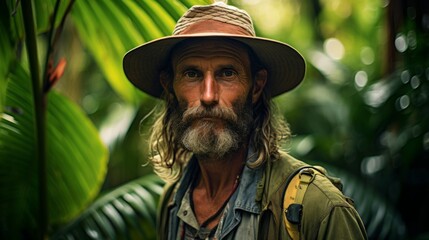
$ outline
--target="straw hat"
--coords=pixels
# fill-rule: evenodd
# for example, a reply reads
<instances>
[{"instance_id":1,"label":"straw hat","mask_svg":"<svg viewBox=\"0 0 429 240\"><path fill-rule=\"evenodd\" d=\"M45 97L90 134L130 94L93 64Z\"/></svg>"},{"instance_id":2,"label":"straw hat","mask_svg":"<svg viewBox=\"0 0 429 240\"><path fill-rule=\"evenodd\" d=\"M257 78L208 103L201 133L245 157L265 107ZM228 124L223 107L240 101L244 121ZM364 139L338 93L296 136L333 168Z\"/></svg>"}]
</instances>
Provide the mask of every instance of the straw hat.
<instances>
[{"instance_id":1,"label":"straw hat","mask_svg":"<svg viewBox=\"0 0 429 240\"><path fill-rule=\"evenodd\" d=\"M144 92L155 97L160 97L163 91L159 78L160 71L168 64L170 51L176 44L186 39L223 38L233 39L250 47L259 59L262 64L268 71L268 79L266 87L273 98L274 97L295 88L303 79L305 72L305 63L303 58L293 47L281 42L264 38L256 37L251 18L245 11L221 2L217 2L213 4L201 6L194 6L187 11L178 21L172 36L165 37L148 42L131 50L124 55L123 64L124 71L128 79L138 88Z\"/></svg>"}]
</instances>

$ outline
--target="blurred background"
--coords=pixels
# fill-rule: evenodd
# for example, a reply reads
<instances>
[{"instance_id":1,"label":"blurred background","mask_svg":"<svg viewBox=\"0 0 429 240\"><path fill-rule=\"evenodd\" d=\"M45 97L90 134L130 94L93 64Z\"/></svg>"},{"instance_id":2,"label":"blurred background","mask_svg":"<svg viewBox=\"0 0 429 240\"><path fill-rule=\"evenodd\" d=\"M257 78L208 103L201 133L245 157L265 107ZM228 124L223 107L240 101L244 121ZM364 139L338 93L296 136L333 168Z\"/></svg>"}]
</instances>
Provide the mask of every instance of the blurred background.
<instances>
[{"instance_id":1,"label":"blurred background","mask_svg":"<svg viewBox=\"0 0 429 240\"><path fill-rule=\"evenodd\" d=\"M108 238L127 239L154 239L156 206L163 182L155 176L148 164L147 133L153 120L151 110L161 102L136 90L126 79L122 70L122 57L126 51L144 42L170 34L181 14L194 4L207 4L209 0L149 1L31 1L34 17L29 17L25 5L18 1L7 0L1 2L0 49L0 209L0 228L2 239L35 239L41 236L63 239L99 239ZM334 175L343 178L345 193L353 198L365 224L370 239L429 239L429 227L427 223L429 195L429 1L422 0L230 0L229 4L245 9L253 18L257 35L287 42L302 53L307 62L306 80L294 91L276 98L276 104L291 126L294 137L285 147L293 156L310 163L324 166ZM45 142L46 164L38 157L40 141ZM45 126L35 124L46 105ZM46 175L46 189L41 188L39 174ZM40 75L41 86L34 87L34 75ZM46 131L46 139L39 138L41 132ZM42 102L35 100L39 90ZM33 41L30 26L35 26Z\"/></svg>"}]
</instances>

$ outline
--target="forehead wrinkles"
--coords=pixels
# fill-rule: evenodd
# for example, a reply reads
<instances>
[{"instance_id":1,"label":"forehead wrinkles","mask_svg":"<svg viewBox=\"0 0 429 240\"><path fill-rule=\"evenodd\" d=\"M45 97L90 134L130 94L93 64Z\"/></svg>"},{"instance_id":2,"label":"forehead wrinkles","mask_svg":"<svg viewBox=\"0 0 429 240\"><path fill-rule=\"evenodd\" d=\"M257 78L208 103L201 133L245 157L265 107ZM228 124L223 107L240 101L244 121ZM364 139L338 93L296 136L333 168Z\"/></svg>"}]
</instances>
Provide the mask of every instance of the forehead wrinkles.
<instances>
[{"instance_id":1,"label":"forehead wrinkles","mask_svg":"<svg viewBox=\"0 0 429 240\"><path fill-rule=\"evenodd\" d=\"M246 48L240 44L228 41L222 40L201 40L197 41L195 40L191 41L185 41L181 43L176 46L172 53L172 59L173 65L184 61L190 58L199 58L210 59L220 57L224 57L232 59L240 63L245 64L250 64L248 53Z\"/></svg>"}]
</instances>

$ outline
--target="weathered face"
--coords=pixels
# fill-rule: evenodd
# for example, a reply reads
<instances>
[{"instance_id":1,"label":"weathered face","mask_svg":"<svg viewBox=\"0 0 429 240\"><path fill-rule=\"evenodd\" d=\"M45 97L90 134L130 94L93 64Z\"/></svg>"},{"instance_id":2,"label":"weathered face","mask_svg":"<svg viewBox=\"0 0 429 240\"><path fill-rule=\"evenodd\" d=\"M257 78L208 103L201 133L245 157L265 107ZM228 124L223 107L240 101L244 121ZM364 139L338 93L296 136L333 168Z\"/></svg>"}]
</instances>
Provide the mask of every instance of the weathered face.
<instances>
[{"instance_id":1,"label":"weathered face","mask_svg":"<svg viewBox=\"0 0 429 240\"><path fill-rule=\"evenodd\" d=\"M237 149L246 141L252 126L253 118L252 104L255 100L255 94L259 95L255 89L252 79L250 62L247 50L241 45L226 41L212 40L206 40L183 45L172 54L173 80L173 90L179 104L179 108L175 117L178 125L176 135L181 145L198 155L207 155L212 158L218 158Z\"/></svg>"},{"instance_id":2,"label":"weathered face","mask_svg":"<svg viewBox=\"0 0 429 240\"><path fill-rule=\"evenodd\" d=\"M238 101L243 101L247 96L250 90L252 84L249 58L247 52L242 46L234 44L230 42L215 40L208 40L206 41L201 41L186 45L174 53L172 58L174 75L173 88L179 102L186 103L186 107L204 106L209 107L221 106L226 107L232 107L232 103Z\"/></svg>"}]
</instances>

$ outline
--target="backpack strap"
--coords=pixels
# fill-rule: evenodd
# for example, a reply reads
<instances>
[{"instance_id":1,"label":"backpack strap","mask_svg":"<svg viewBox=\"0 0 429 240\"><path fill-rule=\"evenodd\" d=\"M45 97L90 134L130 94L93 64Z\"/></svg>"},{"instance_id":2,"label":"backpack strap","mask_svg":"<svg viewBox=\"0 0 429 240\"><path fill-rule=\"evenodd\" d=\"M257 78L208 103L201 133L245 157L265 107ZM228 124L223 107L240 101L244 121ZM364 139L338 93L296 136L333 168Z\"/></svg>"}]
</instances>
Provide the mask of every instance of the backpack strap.
<instances>
[{"instance_id":1,"label":"backpack strap","mask_svg":"<svg viewBox=\"0 0 429 240\"><path fill-rule=\"evenodd\" d=\"M325 175L324 169L319 167L306 166L298 169L289 177L285 191L283 201L283 219L288 233L292 239L300 239L300 231L301 219L303 211L303 207L302 203L308 186L313 180L317 174Z\"/></svg>"}]
</instances>

